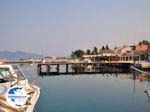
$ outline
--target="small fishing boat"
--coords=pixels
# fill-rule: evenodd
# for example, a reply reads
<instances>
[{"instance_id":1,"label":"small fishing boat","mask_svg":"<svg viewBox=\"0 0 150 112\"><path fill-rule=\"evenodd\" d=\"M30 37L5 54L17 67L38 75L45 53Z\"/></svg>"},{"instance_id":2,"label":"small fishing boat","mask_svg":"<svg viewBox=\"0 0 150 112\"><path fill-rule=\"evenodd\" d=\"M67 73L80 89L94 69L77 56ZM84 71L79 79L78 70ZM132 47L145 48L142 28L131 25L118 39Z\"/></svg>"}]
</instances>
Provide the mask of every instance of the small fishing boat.
<instances>
[{"instance_id":1,"label":"small fishing boat","mask_svg":"<svg viewBox=\"0 0 150 112\"><path fill-rule=\"evenodd\" d=\"M21 70L18 65L2 64L0 66L0 112L33 112L34 110L35 105L39 97L40 93L40 87L39 87L35 84L29 84L28 80L25 76Z\"/></svg>"}]
</instances>

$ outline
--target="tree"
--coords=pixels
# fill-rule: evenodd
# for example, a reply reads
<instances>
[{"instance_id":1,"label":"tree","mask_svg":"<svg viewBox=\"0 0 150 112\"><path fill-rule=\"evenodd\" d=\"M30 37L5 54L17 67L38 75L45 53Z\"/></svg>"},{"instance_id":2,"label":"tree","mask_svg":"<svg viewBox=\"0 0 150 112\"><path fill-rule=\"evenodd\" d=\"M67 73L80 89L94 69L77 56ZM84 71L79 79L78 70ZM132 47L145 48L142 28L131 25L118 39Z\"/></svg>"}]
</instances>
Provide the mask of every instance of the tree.
<instances>
[{"instance_id":1,"label":"tree","mask_svg":"<svg viewBox=\"0 0 150 112\"><path fill-rule=\"evenodd\" d=\"M117 49L119 47L115 46L114 49Z\"/></svg>"},{"instance_id":2,"label":"tree","mask_svg":"<svg viewBox=\"0 0 150 112\"><path fill-rule=\"evenodd\" d=\"M101 50L105 50L105 48L106 47L102 46Z\"/></svg>"},{"instance_id":3,"label":"tree","mask_svg":"<svg viewBox=\"0 0 150 112\"><path fill-rule=\"evenodd\" d=\"M98 50L97 47L94 47L93 50L94 55L97 55L98 54Z\"/></svg>"},{"instance_id":4,"label":"tree","mask_svg":"<svg viewBox=\"0 0 150 112\"><path fill-rule=\"evenodd\" d=\"M142 40L144 41L139 42L139 45L143 44L148 45L150 45L150 42L146 40Z\"/></svg>"},{"instance_id":5,"label":"tree","mask_svg":"<svg viewBox=\"0 0 150 112\"><path fill-rule=\"evenodd\" d=\"M75 58L74 52L72 50L71 57L71 58Z\"/></svg>"},{"instance_id":6,"label":"tree","mask_svg":"<svg viewBox=\"0 0 150 112\"><path fill-rule=\"evenodd\" d=\"M97 47L94 47L92 52L90 53L93 55L97 55L98 54L98 50Z\"/></svg>"},{"instance_id":7,"label":"tree","mask_svg":"<svg viewBox=\"0 0 150 112\"><path fill-rule=\"evenodd\" d=\"M146 40L143 40L142 43L146 45L150 45L150 42Z\"/></svg>"},{"instance_id":8,"label":"tree","mask_svg":"<svg viewBox=\"0 0 150 112\"><path fill-rule=\"evenodd\" d=\"M108 44L107 46L106 44L106 49L109 50Z\"/></svg>"},{"instance_id":9,"label":"tree","mask_svg":"<svg viewBox=\"0 0 150 112\"><path fill-rule=\"evenodd\" d=\"M86 54L85 53L83 50L79 49L80 50L76 50L74 53L73 51L73 57L77 58L81 58L80 59L84 57L82 56Z\"/></svg>"},{"instance_id":10,"label":"tree","mask_svg":"<svg viewBox=\"0 0 150 112\"><path fill-rule=\"evenodd\" d=\"M91 53L92 52L88 49L86 52L86 55L90 55Z\"/></svg>"},{"instance_id":11,"label":"tree","mask_svg":"<svg viewBox=\"0 0 150 112\"><path fill-rule=\"evenodd\" d=\"M141 43L143 42L139 42L139 45L143 44Z\"/></svg>"}]
</instances>

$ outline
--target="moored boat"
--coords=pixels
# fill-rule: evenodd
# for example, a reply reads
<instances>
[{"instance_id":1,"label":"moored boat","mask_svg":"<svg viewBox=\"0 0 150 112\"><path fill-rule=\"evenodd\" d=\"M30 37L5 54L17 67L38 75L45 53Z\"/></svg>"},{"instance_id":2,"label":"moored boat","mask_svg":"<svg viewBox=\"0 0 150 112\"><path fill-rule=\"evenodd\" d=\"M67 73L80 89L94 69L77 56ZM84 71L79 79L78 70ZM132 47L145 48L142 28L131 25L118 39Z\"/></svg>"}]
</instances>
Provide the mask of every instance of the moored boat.
<instances>
[{"instance_id":1,"label":"moored boat","mask_svg":"<svg viewBox=\"0 0 150 112\"><path fill-rule=\"evenodd\" d=\"M33 112L34 110L35 105L39 97L40 93L40 89L37 85L29 83L27 78L25 77L23 73L20 69L18 65L9 65L1 64L0 67L0 112Z\"/></svg>"}]
</instances>

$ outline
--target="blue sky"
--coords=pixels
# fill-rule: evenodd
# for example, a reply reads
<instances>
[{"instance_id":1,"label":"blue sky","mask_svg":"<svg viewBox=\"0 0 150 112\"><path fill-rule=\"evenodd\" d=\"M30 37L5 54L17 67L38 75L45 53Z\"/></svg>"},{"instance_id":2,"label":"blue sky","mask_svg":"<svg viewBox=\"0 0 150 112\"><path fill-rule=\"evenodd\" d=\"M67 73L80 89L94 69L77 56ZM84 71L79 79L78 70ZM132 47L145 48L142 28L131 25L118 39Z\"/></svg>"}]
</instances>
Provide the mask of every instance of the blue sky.
<instances>
[{"instance_id":1,"label":"blue sky","mask_svg":"<svg viewBox=\"0 0 150 112\"><path fill-rule=\"evenodd\" d=\"M0 0L0 40L1 42L0 47L0 51L8 50L9 51L24 51L38 53L46 55L59 56L66 56L70 55L71 51L78 49L91 49L96 45L99 49L103 45L107 44L112 47L127 44L134 44L144 39L150 41L150 0Z\"/></svg>"}]
</instances>

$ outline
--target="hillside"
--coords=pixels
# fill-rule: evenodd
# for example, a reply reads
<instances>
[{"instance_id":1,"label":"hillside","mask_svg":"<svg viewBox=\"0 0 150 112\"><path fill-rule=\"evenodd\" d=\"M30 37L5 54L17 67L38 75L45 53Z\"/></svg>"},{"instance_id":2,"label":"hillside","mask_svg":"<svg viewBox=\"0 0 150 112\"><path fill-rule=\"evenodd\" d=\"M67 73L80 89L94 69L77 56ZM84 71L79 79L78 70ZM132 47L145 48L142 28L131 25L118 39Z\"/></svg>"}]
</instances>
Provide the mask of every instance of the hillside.
<instances>
[{"instance_id":1,"label":"hillside","mask_svg":"<svg viewBox=\"0 0 150 112\"><path fill-rule=\"evenodd\" d=\"M0 54L0 59L2 59L6 60L4 59L8 60L12 60L25 59L30 59L28 58L37 59L42 58L42 55L37 54L33 53L31 53L20 51L13 52L7 51L1 51Z\"/></svg>"}]
</instances>

